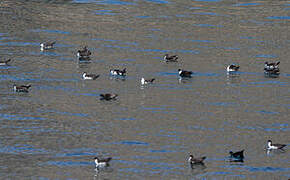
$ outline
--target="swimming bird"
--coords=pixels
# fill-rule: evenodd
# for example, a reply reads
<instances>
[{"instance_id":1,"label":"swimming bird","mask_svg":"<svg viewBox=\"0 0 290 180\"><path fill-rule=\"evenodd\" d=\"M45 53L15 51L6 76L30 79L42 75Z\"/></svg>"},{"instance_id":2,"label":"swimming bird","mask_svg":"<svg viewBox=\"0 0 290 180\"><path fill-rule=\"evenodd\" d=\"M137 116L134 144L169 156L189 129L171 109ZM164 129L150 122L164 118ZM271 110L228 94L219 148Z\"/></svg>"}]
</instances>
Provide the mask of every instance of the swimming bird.
<instances>
[{"instance_id":1,"label":"swimming bird","mask_svg":"<svg viewBox=\"0 0 290 180\"><path fill-rule=\"evenodd\" d=\"M90 54L91 56L91 51L87 49L87 46L84 46L84 48L80 50L77 51L77 56L80 58L89 58Z\"/></svg>"},{"instance_id":2,"label":"swimming bird","mask_svg":"<svg viewBox=\"0 0 290 180\"><path fill-rule=\"evenodd\" d=\"M94 74L87 74L85 71L83 74L83 79L85 79L86 81L86 79L90 80L94 80L98 78L100 75Z\"/></svg>"},{"instance_id":3,"label":"swimming bird","mask_svg":"<svg viewBox=\"0 0 290 180\"><path fill-rule=\"evenodd\" d=\"M191 76L193 72L191 71L187 71L180 69L178 69L179 76L182 77L191 77Z\"/></svg>"},{"instance_id":4,"label":"swimming bird","mask_svg":"<svg viewBox=\"0 0 290 180\"><path fill-rule=\"evenodd\" d=\"M101 96L100 100L107 100L108 101L112 100L116 100L116 97L119 95L115 94L111 94L107 93L108 94L100 94L100 98Z\"/></svg>"},{"instance_id":5,"label":"swimming bird","mask_svg":"<svg viewBox=\"0 0 290 180\"><path fill-rule=\"evenodd\" d=\"M228 66L227 67L227 72L237 72L239 70L240 66L232 64Z\"/></svg>"},{"instance_id":6,"label":"swimming bird","mask_svg":"<svg viewBox=\"0 0 290 180\"><path fill-rule=\"evenodd\" d=\"M8 65L8 63L12 60L10 59L6 59L8 60L4 60L0 61L0 66Z\"/></svg>"},{"instance_id":7,"label":"swimming bird","mask_svg":"<svg viewBox=\"0 0 290 180\"><path fill-rule=\"evenodd\" d=\"M126 74L126 68L122 69L124 70L114 69L110 69L110 74L114 76L125 76Z\"/></svg>"},{"instance_id":8,"label":"swimming bird","mask_svg":"<svg viewBox=\"0 0 290 180\"><path fill-rule=\"evenodd\" d=\"M283 144L272 144L272 141L270 140L268 140L267 147L268 150L276 149L280 149L283 150L283 148L287 145Z\"/></svg>"},{"instance_id":9,"label":"swimming bird","mask_svg":"<svg viewBox=\"0 0 290 180\"><path fill-rule=\"evenodd\" d=\"M17 86L15 83L13 86L13 90L16 92L24 92L28 93L30 91L28 91L31 86L30 84L26 85Z\"/></svg>"},{"instance_id":10,"label":"swimming bird","mask_svg":"<svg viewBox=\"0 0 290 180\"><path fill-rule=\"evenodd\" d=\"M272 70L280 68L279 67L280 61L270 63L266 61L264 65L264 70Z\"/></svg>"},{"instance_id":11,"label":"swimming bird","mask_svg":"<svg viewBox=\"0 0 290 180\"><path fill-rule=\"evenodd\" d=\"M205 157L194 158L194 156L192 155L190 155L188 161L191 165L201 164L205 164L204 163L203 161L207 158L204 156Z\"/></svg>"},{"instance_id":12,"label":"swimming bird","mask_svg":"<svg viewBox=\"0 0 290 180\"><path fill-rule=\"evenodd\" d=\"M141 81L141 83L142 85L147 84L154 83L152 82L156 79L154 78L150 79L146 79L142 78Z\"/></svg>"},{"instance_id":13,"label":"swimming bird","mask_svg":"<svg viewBox=\"0 0 290 180\"><path fill-rule=\"evenodd\" d=\"M104 159L100 159L97 157L94 158L95 162L96 168L103 167L108 167L109 165L109 160L110 162L112 158L110 157Z\"/></svg>"},{"instance_id":14,"label":"swimming bird","mask_svg":"<svg viewBox=\"0 0 290 180\"><path fill-rule=\"evenodd\" d=\"M243 152L245 151L243 150L235 152L230 151L229 153L231 157L231 158L242 159L244 158Z\"/></svg>"},{"instance_id":15,"label":"swimming bird","mask_svg":"<svg viewBox=\"0 0 290 180\"><path fill-rule=\"evenodd\" d=\"M169 56L169 54L165 54L164 59L164 61L169 62L177 62L178 56L176 55Z\"/></svg>"},{"instance_id":16,"label":"swimming bird","mask_svg":"<svg viewBox=\"0 0 290 180\"><path fill-rule=\"evenodd\" d=\"M53 42L44 42L40 44L41 50L42 51L50 49L52 49L54 45L56 42L55 41Z\"/></svg>"}]
</instances>

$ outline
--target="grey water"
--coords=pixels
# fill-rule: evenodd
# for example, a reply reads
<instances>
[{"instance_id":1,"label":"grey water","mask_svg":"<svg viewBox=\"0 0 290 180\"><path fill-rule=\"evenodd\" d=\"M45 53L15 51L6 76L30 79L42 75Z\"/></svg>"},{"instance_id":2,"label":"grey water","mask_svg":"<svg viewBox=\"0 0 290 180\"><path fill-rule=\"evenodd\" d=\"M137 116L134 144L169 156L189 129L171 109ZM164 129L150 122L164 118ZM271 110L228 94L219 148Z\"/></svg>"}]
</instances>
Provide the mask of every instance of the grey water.
<instances>
[{"instance_id":1,"label":"grey water","mask_svg":"<svg viewBox=\"0 0 290 180\"><path fill-rule=\"evenodd\" d=\"M265 149L267 140L271 139L274 143L283 143L289 145L290 72L289 49L290 2L266 0L257 1L211 0L42 0L0 0L0 60L11 58L9 65L0 67L0 179L209 179L290 179L290 164L289 147L282 151L266 153ZM265 61L280 61L281 74L275 78L264 77L263 70ZM78 62L76 51L85 45L93 52L89 63ZM113 158L108 168L95 172L94 156ZM191 168L187 161L190 152L195 156L207 156L204 166ZM245 149L245 158L243 163L229 162L229 151L237 151ZM32 84L29 93L13 93L13 84ZM127 75L124 79L111 77L108 70L127 68ZM99 101L100 93L118 93L117 101ZM241 65L240 72L233 75L227 75L226 66L232 63ZM179 68L195 72L191 79L180 79L177 72ZM53 50L40 51L40 42L57 41ZM165 53L179 55L179 62L167 63L162 60ZM101 74L97 80L82 80L83 72ZM141 77L157 79L154 83L142 86L140 82Z\"/></svg>"}]
</instances>

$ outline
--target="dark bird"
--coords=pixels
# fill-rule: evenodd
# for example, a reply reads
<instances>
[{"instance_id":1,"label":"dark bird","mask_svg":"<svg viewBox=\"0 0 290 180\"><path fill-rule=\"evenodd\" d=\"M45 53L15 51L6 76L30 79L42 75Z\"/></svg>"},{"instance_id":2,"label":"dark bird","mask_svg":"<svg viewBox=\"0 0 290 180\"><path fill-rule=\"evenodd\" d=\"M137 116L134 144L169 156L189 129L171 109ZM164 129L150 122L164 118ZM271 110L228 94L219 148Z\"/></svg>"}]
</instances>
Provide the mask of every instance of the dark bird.
<instances>
[{"instance_id":1,"label":"dark bird","mask_svg":"<svg viewBox=\"0 0 290 180\"><path fill-rule=\"evenodd\" d=\"M194 158L194 156L192 155L190 155L188 161L191 165L200 164L204 164L204 162L202 162L206 159L205 155L204 157Z\"/></svg>"},{"instance_id":2,"label":"dark bird","mask_svg":"<svg viewBox=\"0 0 290 180\"><path fill-rule=\"evenodd\" d=\"M85 71L83 74L83 79L85 79L86 81L86 79L90 80L94 80L98 78L100 75L94 74L87 74Z\"/></svg>"},{"instance_id":3,"label":"dark bird","mask_svg":"<svg viewBox=\"0 0 290 180\"><path fill-rule=\"evenodd\" d=\"M169 56L169 54L165 54L164 59L164 61L169 62L177 62L178 56L176 55Z\"/></svg>"},{"instance_id":4,"label":"dark bird","mask_svg":"<svg viewBox=\"0 0 290 180\"><path fill-rule=\"evenodd\" d=\"M244 158L243 152L245 151L243 150L235 152L230 151L229 153L231 158L242 159Z\"/></svg>"},{"instance_id":5,"label":"dark bird","mask_svg":"<svg viewBox=\"0 0 290 180\"><path fill-rule=\"evenodd\" d=\"M126 74L126 68L125 68L122 70L116 69L112 69L110 70L110 74L114 76L125 76Z\"/></svg>"},{"instance_id":6,"label":"dark bird","mask_svg":"<svg viewBox=\"0 0 290 180\"><path fill-rule=\"evenodd\" d=\"M235 72L239 70L240 66L232 64L228 66L227 67L227 72Z\"/></svg>"},{"instance_id":7,"label":"dark bird","mask_svg":"<svg viewBox=\"0 0 290 180\"><path fill-rule=\"evenodd\" d=\"M14 84L13 86L13 90L16 92L27 92L25 93L30 92L28 91L31 86L30 84L28 85L24 85L18 86Z\"/></svg>"},{"instance_id":8,"label":"dark bird","mask_svg":"<svg viewBox=\"0 0 290 180\"><path fill-rule=\"evenodd\" d=\"M278 62L271 62L273 63L265 62L264 66L264 70L272 70L280 68L279 67L280 61L276 61Z\"/></svg>"},{"instance_id":9,"label":"dark bird","mask_svg":"<svg viewBox=\"0 0 290 180\"><path fill-rule=\"evenodd\" d=\"M91 51L87 49L87 46L84 46L84 48L80 50L77 51L77 56L80 58L89 58L90 54L91 56Z\"/></svg>"},{"instance_id":10,"label":"dark bird","mask_svg":"<svg viewBox=\"0 0 290 180\"><path fill-rule=\"evenodd\" d=\"M283 144L272 144L272 141L270 140L268 140L267 147L268 150L276 149L280 149L283 150L283 148L287 145Z\"/></svg>"},{"instance_id":11,"label":"dark bird","mask_svg":"<svg viewBox=\"0 0 290 180\"><path fill-rule=\"evenodd\" d=\"M154 83L152 82L156 79L154 78L150 79L146 79L142 78L141 81L141 83L142 85L147 84Z\"/></svg>"},{"instance_id":12,"label":"dark bird","mask_svg":"<svg viewBox=\"0 0 290 180\"><path fill-rule=\"evenodd\" d=\"M115 94L111 94L107 93L108 94L100 94L101 99L99 100L105 100L109 101L112 100L116 100L116 97L119 95Z\"/></svg>"},{"instance_id":13,"label":"dark bird","mask_svg":"<svg viewBox=\"0 0 290 180\"><path fill-rule=\"evenodd\" d=\"M53 42L44 42L40 44L41 50L42 51L50 49L52 49L54 45L56 42L55 41Z\"/></svg>"},{"instance_id":14,"label":"dark bird","mask_svg":"<svg viewBox=\"0 0 290 180\"><path fill-rule=\"evenodd\" d=\"M182 77L192 77L190 76L194 73L191 71L187 71L180 69L178 69L179 76Z\"/></svg>"},{"instance_id":15,"label":"dark bird","mask_svg":"<svg viewBox=\"0 0 290 180\"><path fill-rule=\"evenodd\" d=\"M109 165L109 160L110 162L112 158L110 157L104 159L100 159L97 157L94 158L95 162L96 168L103 167L108 167Z\"/></svg>"},{"instance_id":16,"label":"dark bird","mask_svg":"<svg viewBox=\"0 0 290 180\"><path fill-rule=\"evenodd\" d=\"M12 60L10 59L6 60L4 60L0 61L0 66L8 65L8 63Z\"/></svg>"}]
</instances>

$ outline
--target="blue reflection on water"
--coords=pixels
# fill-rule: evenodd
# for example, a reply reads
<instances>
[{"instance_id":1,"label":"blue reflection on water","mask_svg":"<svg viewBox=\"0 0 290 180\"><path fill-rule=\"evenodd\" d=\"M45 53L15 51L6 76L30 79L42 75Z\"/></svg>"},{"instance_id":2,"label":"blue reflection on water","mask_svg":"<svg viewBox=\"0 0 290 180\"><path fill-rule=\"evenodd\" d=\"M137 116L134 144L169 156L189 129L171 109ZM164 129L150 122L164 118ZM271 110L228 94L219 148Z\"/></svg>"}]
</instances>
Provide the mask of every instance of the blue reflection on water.
<instances>
[{"instance_id":1,"label":"blue reflection on water","mask_svg":"<svg viewBox=\"0 0 290 180\"><path fill-rule=\"evenodd\" d=\"M129 145L137 145L148 146L149 144L149 143L138 141L121 141L120 144Z\"/></svg>"},{"instance_id":2,"label":"blue reflection on water","mask_svg":"<svg viewBox=\"0 0 290 180\"><path fill-rule=\"evenodd\" d=\"M281 20L289 20L290 18L290 16L270 16L266 18L268 19Z\"/></svg>"},{"instance_id":3,"label":"blue reflection on water","mask_svg":"<svg viewBox=\"0 0 290 180\"><path fill-rule=\"evenodd\" d=\"M234 6L254 6L261 5L261 3L241 3L233 5Z\"/></svg>"},{"instance_id":4,"label":"blue reflection on water","mask_svg":"<svg viewBox=\"0 0 290 180\"><path fill-rule=\"evenodd\" d=\"M116 0L74 0L71 2L76 3L93 3L107 5L134 5L135 3L128 2Z\"/></svg>"},{"instance_id":5,"label":"blue reflection on water","mask_svg":"<svg viewBox=\"0 0 290 180\"><path fill-rule=\"evenodd\" d=\"M70 34L70 32L63 31L59 30L55 30L41 29L34 29L30 31L35 32L44 32L49 33L64 34Z\"/></svg>"}]
</instances>

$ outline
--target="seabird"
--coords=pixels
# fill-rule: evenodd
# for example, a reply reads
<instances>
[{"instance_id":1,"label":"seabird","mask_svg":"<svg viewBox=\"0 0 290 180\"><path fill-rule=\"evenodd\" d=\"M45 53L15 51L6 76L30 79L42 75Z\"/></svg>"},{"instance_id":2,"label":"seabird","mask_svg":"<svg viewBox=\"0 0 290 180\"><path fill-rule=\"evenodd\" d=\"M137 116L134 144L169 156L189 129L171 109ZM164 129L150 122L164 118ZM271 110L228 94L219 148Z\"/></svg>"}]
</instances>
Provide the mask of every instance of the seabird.
<instances>
[{"instance_id":1,"label":"seabird","mask_svg":"<svg viewBox=\"0 0 290 180\"><path fill-rule=\"evenodd\" d=\"M114 76L125 76L126 74L126 68L125 68L122 70L116 69L112 69L110 70L110 74Z\"/></svg>"},{"instance_id":2,"label":"seabird","mask_svg":"<svg viewBox=\"0 0 290 180\"><path fill-rule=\"evenodd\" d=\"M227 67L227 72L237 72L239 70L240 66L232 64L228 66Z\"/></svg>"},{"instance_id":3,"label":"seabird","mask_svg":"<svg viewBox=\"0 0 290 180\"><path fill-rule=\"evenodd\" d=\"M271 62L273 63L265 62L264 66L264 70L272 70L280 68L279 67L280 61L276 61L278 62Z\"/></svg>"},{"instance_id":4,"label":"seabird","mask_svg":"<svg viewBox=\"0 0 290 180\"><path fill-rule=\"evenodd\" d=\"M203 157L194 158L194 156L192 155L190 155L188 161L191 165L201 164L205 164L204 163L203 161L207 158L205 156Z\"/></svg>"},{"instance_id":5,"label":"seabird","mask_svg":"<svg viewBox=\"0 0 290 180\"><path fill-rule=\"evenodd\" d=\"M179 76L182 77L191 77L191 76L193 72L191 71L187 71L180 69L178 69Z\"/></svg>"},{"instance_id":6,"label":"seabird","mask_svg":"<svg viewBox=\"0 0 290 180\"><path fill-rule=\"evenodd\" d=\"M13 86L13 90L16 92L27 92L25 93L30 92L28 91L31 86L30 84L28 85L24 85L18 86L14 84Z\"/></svg>"},{"instance_id":7,"label":"seabird","mask_svg":"<svg viewBox=\"0 0 290 180\"><path fill-rule=\"evenodd\" d=\"M169 54L165 54L164 59L164 61L169 62L177 62L178 56L176 55L169 56Z\"/></svg>"},{"instance_id":8,"label":"seabird","mask_svg":"<svg viewBox=\"0 0 290 180\"><path fill-rule=\"evenodd\" d=\"M156 79L154 78L150 79L146 79L142 78L141 81L141 83L142 85L147 84L154 83L152 82Z\"/></svg>"},{"instance_id":9,"label":"seabird","mask_svg":"<svg viewBox=\"0 0 290 180\"><path fill-rule=\"evenodd\" d=\"M104 159L100 159L97 157L94 158L95 162L96 168L103 167L108 167L109 165L109 160L110 162L112 158L110 157Z\"/></svg>"},{"instance_id":10,"label":"seabird","mask_svg":"<svg viewBox=\"0 0 290 180\"><path fill-rule=\"evenodd\" d=\"M6 59L8 60L4 60L0 61L0 66L8 65L8 63L12 60L10 59Z\"/></svg>"},{"instance_id":11,"label":"seabird","mask_svg":"<svg viewBox=\"0 0 290 180\"><path fill-rule=\"evenodd\" d=\"M56 42L55 41L53 42L44 42L40 44L41 50L42 51L50 49L52 49L54 45Z\"/></svg>"},{"instance_id":12,"label":"seabird","mask_svg":"<svg viewBox=\"0 0 290 180\"><path fill-rule=\"evenodd\" d=\"M89 58L90 54L91 56L91 51L87 49L87 46L84 46L84 48L80 50L77 51L77 56L80 58Z\"/></svg>"},{"instance_id":13,"label":"seabird","mask_svg":"<svg viewBox=\"0 0 290 180\"><path fill-rule=\"evenodd\" d=\"M270 140L268 140L267 147L268 150L276 149L280 149L283 150L283 148L287 145L283 144L272 144L272 141Z\"/></svg>"},{"instance_id":14,"label":"seabird","mask_svg":"<svg viewBox=\"0 0 290 180\"><path fill-rule=\"evenodd\" d=\"M105 100L109 101L112 100L116 100L116 97L119 95L115 94L111 94L107 93L108 94L100 94L101 99L99 100Z\"/></svg>"},{"instance_id":15,"label":"seabird","mask_svg":"<svg viewBox=\"0 0 290 180\"><path fill-rule=\"evenodd\" d=\"M83 79L85 79L86 81L86 79L90 80L94 80L98 78L100 75L94 74L87 74L85 71L83 74Z\"/></svg>"},{"instance_id":16,"label":"seabird","mask_svg":"<svg viewBox=\"0 0 290 180\"><path fill-rule=\"evenodd\" d=\"M231 158L242 159L244 158L243 152L245 151L243 150L235 152L230 151L229 153Z\"/></svg>"}]
</instances>

